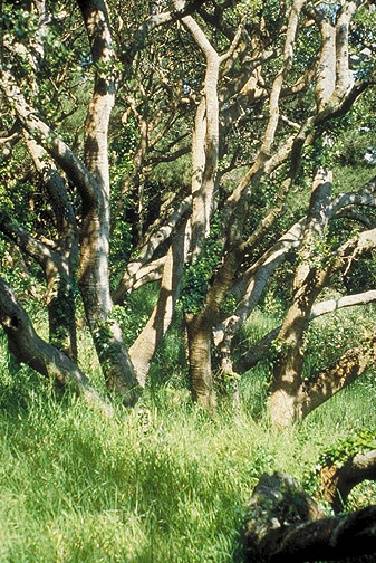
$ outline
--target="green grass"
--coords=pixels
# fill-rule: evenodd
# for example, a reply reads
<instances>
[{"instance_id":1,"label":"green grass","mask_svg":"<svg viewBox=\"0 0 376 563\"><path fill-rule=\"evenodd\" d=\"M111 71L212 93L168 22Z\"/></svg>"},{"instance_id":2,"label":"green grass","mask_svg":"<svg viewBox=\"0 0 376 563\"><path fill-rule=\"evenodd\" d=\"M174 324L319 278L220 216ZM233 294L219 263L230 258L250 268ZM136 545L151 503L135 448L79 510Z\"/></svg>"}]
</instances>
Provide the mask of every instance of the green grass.
<instances>
[{"instance_id":1,"label":"green grass","mask_svg":"<svg viewBox=\"0 0 376 563\"><path fill-rule=\"evenodd\" d=\"M224 408L211 418L192 406L187 391L163 374L161 387L153 385L139 408L129 412L119 408L115 420L104 420L70 396L56 398L52 389L35 374L24 368L11 375L8 370L4 344L0 342L0 562L185 562L230 562L239 558L239 540L247 499L260 474L277 469L291 474L301 481L307 469L313 469L320 453L345 436L366 426L376 428L376 387L371 373L321 407L302 423L282 433L269 428L265 412L267 368L262 366L249 373L242 382L243 404L241 411L235 414ZM80 337L82 346L81 363L98 382L101 375L84 332ZM375 488L367 484L351 497L351 507L376 501ZM171 354L172 342L167 347Z\"/></svg>"}]
</instances>

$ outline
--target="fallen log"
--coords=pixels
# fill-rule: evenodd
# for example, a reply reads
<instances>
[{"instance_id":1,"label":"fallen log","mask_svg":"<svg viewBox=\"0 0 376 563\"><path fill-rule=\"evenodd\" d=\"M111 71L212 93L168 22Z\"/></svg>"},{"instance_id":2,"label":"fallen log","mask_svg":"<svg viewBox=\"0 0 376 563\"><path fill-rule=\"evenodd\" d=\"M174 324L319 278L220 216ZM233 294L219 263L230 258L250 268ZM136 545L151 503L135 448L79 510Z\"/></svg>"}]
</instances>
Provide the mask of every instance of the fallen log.
<instances>
[{"instance_id":1,"label":"fallen log","mask_svg":"<svg viewBox=\"0 0 376 563\"><path fill-rule=\"evenodd\" d=\"M245 558L246 562L271 563L304 563L318 561L340 561L350 557L376 554L376 506L370 506L346 515L326 517L312 498L300 489L296 481L287 475L275 473L271 475L262 475L252 494L248 509L245 537Z\"/></svg>"}]
</instances>

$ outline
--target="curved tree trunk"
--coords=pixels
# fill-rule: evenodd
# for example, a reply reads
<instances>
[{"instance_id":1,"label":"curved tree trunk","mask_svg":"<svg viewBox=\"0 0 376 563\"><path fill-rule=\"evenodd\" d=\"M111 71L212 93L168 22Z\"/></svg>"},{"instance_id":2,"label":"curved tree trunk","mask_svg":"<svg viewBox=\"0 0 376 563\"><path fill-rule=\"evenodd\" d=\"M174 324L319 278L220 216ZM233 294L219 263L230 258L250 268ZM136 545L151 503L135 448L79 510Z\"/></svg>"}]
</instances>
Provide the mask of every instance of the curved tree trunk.
<instances>
[{"instance_id":1,"label":"curved tree trunk","mask_svg":"<svg viewBox=\"0 0 376 563\"><path fill-rule=\"evenodd\" d=\"M330 505L336 513L340 512L343 508L352 489L365 480L376 480L376 449L363 454L358 454L348 459L339 467L335 465L323 467L320 471L320 494Z\"/></svg>"},{"instance_id":2,"label":"curved tree trunk","mask_svg":"<svg viewBox=\"0 0 376 563\"><path fill-rule=\"evenodd\" d=\"M74 387L87 403L91 406L98 409L107 416L112 415L113 411L110 405L104 401L92 387L86 376L70 358L54 346L41 339L36 333L28 316L24 310L17 302L16 297L4 281L0 278L0 322L8 338L9 348L19 362L25 363L41 374L51 377L61 384L72 383Z\"/></svg>"},{"instance_id":3,"label":"curved tree trunk","mask_svg":"<svg viewBox=\"0 0 376 563\"><path fill-rule=\"evenodd\" d=\"M203 239L209 236L212 211L215 181L218 167L219 149L219 114L218 85L221 59L213 47L201 28L190 15L181 20L192 35L193 39L205 57L206 63L205 75L203 85L203 96L196 110L192 140L192 237L191 241L193 258L201 253Z\"/></svg>"},{"instance_id":4,"label":"curved tree trunk","mask_svg":"<svg viewBox=\"0 0 376 563\"><path fill-rule=\"evenodd\" d=\"M357 378L375 361L376 355L375 337L373 336L363 345L347 351L335 364L317 375L308 382L301 381L301 350L289 346L289 342L302 342L302 331L308 322L312 305L311 298L319 287L323 287L325 280L329 274L341 268L356 256L375 248L376 244L376 228L368 231L363 231L356 237L348 241L338 249L334 262L321 271L318 281L310 290L306 291L310 286L302 286L300 290L301 301L295 300L279 332L283 335L284 326L291 332L291 340L286 342L287 346L283 352L282 360L276 367L270 403L272 419L278 426L287 426L295 420L301 419ZM293 315L291 324L289 316L290 311L298 313ZM301 315L299 303L304 305Z\"/></svg>"}]
</instances>

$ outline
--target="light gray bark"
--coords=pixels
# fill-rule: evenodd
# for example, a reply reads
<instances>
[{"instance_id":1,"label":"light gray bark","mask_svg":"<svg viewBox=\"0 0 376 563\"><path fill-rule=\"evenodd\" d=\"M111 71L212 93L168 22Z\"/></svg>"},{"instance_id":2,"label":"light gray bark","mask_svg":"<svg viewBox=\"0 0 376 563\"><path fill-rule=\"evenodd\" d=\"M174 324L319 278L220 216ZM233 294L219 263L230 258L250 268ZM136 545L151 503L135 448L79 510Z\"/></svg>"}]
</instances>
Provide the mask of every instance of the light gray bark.
<instances>
[{"instance_id":1,"label":"light gray bark","mask_svg":"<svg viewBox=\"0 0 376 563\"><path fill-rule=\"evenodd\" d=\"M141 277L142 271L147 272L149 265L155 264L159 269L164 259L154 259L156 252L160 249L161 245L167 242L181 222L191 209L191 197L187 197L174 209L167 215L161 225L159 219L156 225L152 225L144 237L144 243L137 253L137 258L130 262L127 266L121 280L118 285L113 294L113 299L116 304L121 304L126 296Z\"/></svg>"},{"instance_id":2,"label":"light gray bark","mask_svg":"<svg viewBox=\"0 0 376 563\"><path fill-rule=\"evenodd\" d=\"M93 94L89 104L85 128L85 162L90 178L95 178L91 183L91 197L83 199L80 235L80 259L78 276L80 289L85 308L86 316L104 374L108 388L121 394L127 404L134 404L140 392L134 369L125 346L120 326L111 315L113 306L109 286L109 198L110 194L108 152L108 132L109 120L115 97L115 85L111 67L113 59L113 50L106 3L102 0L78 0L78 4L83 16L94 62L103 65L106 70L96 72Z\"/></svg>"},{"instance_id":3,"label":"light gray bark","mask_svg":"<svg viewBox=\"0 0 376 563\"><path fill-rule=\"evenodd\" d=\"M192 253L194 257L200 253L203 239L209 235L211 214L212 214L214 189L215 180L218 167L219 149L219 115L218 84L221 59L200 27L192 17L188 16L182 20L205 57L206 66L203 86L202 99L196 111L192 141Z\"/></svg>"},{"instance_id":4,"label":"light gray bark","mask_svg":"<svg viewBox=\"0 0 376 563\"><path fill-rule=\"evenodd\" d=\"M341 297L333 298L314 304L311 311L310 321L320 316L333 313L343 308L369 304L376 301L376 290L370 290L360 294L348 295ZM236 369L241 373L250 369L265 358L270 350L273 342L277 337L281 327L278 326L267 334L258 342L247 350L240 358L236 365Z\"/></svg>"},{"instance_id":5,"label":"light gray bark","mask_svg":"<svg viewBox=\"0 0 376 563\"><path fill-rule=\"evenodd\" d=\"M315 248L323 237L328 223L328 216L327 209L330 203L331 183L331 174L324 170L319 170L313 183L306 226L303 234L300 252L300 261L297 267L293 283L293 294L292 303L287 312L278 335L281 351L274 371L269 402L270 415L273 423L281 427L289 425L296 417L296 408L298 390L301 384L301 373L303 362L303 356L302 343L304 334L308 327L311 309L328 277L328 269L315 265Z\"/></svg>"}]
</instances>

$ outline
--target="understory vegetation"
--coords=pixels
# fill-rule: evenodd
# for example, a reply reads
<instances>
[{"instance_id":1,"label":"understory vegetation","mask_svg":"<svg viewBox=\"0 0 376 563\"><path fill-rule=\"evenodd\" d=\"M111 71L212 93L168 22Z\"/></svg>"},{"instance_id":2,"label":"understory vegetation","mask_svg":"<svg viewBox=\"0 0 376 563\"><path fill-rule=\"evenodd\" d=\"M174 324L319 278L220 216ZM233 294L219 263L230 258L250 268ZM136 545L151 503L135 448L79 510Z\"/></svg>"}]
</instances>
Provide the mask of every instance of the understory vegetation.
<instances>
[{"instance_id":1,"label":"understory vegetation","mask_svg":"<svg viewBox=\"0 0 376 563\"><path fill-rule=\"evenodd\" d=\"M304 486L316 492L315 471L320 455L329 450L336 454L337 443L354 438L366 428L371 432L376 430L376 393L373 370L316 410L302 422L286 430L274 429L269 423L265 405L270 366L266 361L244 375L241 382L242 407L235 412L225 400L211 416L192 402L186 387L187 379L177 336L173 331L153 366L154 383L150 383L142 402L133 410L117 405L115 418L107 419L90 410L69 392L62 394L27 366L9 374L5 339L1 339L0 366L0 560L15 562L160 562L226 562L242 560L242 535L250 492L262 474L278 471L292 475ZM307 353L307 365L314 369L320 366L320 357L336 344L339 325L348 329L354 321L364 324L376 314L372 305L361 313L342 312L340 321L334 317L312 323L312 340L319 342ZM255 312L248 329L247 339L256 339L275 325L277 304L268 302ZM81 355L79 361L99 388L104 386L87 332L82 329L79 334ZM354 510L376 502L375 482L366 481L354 489L344 509ZM46 327L41 322L38 328L42 335Z\"/></svg>"}]
</instances>

